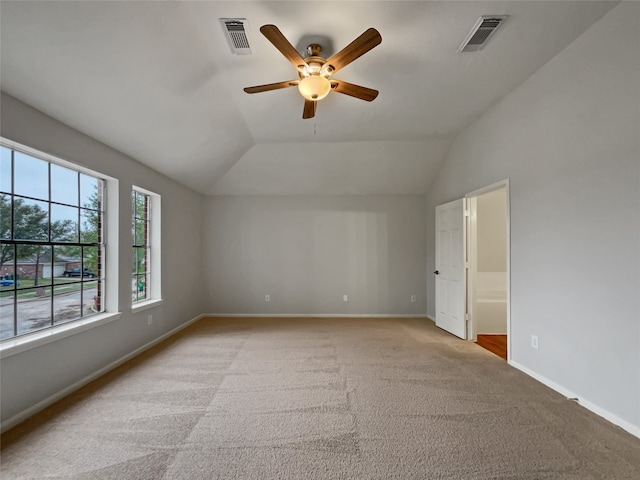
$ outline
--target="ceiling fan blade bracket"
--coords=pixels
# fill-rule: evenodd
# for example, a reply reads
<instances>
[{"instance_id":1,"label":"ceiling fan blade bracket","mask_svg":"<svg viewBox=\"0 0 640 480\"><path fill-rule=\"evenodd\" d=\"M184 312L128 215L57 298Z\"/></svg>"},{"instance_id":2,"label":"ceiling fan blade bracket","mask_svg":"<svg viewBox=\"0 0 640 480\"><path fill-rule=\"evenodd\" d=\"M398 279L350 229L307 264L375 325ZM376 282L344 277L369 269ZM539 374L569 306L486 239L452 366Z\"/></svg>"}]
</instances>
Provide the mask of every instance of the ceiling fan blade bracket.
<instances>
[{"instance_id":1,"label":"ceiling fan blade bracket","mask_svg":"<svg viewBox=\"0 0 640 480\"><path fill-rule=\"evenodd\" d=\"M329 76L335 72L335 67L325 62L322 66L321 69L321 74L327 76Z\"/></svg>"}]
</instances>

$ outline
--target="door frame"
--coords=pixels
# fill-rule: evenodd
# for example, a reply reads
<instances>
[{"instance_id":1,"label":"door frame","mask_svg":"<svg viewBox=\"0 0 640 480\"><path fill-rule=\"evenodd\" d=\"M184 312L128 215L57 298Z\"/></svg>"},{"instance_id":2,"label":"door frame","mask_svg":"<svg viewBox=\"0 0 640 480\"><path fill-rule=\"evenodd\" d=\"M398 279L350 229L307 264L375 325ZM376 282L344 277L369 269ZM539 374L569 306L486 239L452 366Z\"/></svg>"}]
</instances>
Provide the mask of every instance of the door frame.
<instances>
[{"instance_id":1,"label":"door frame","mask_svg":"<svg viewBox=\"0 0 640 480\"><path fill-rule=\"evenodd\" d=\"M466 194L465 198L468 206L471 210L471 204L475 204L476 200L478 196L504 188L506 196L506 233L507 237L506 242L507 294L506 298L507 328L507 362L511 363L511 279L510 252L511 248L510 225L510 189L509 178L478 189ZM467 331L467 338L473 341L477 339L477 325L474 316L475 294L475 279L470 267L471 263L475 262L477 257L476 242L472 242L472 237L476 237L476 230L472 227L471 222L475 220L469 214L466 218L467 237L465 252L467 265L466 274L466 313L468 314Z\"/></svg>"}]
</instances>

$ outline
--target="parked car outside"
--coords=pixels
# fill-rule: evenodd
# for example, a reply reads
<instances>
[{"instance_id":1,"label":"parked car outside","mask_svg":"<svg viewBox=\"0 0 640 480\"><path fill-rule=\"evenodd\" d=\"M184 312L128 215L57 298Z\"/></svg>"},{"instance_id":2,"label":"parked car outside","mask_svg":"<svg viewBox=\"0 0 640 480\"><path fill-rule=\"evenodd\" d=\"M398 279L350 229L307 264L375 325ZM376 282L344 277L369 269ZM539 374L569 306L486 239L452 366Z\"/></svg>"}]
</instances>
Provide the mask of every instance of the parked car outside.
<instances>
[{"instance_id":1,"label":"parked car outside","mask_svg":"<svg viewBox=\"0 0 640 480\"><path fill-rule=\"evenodd\" d=\"M0 285L5 287L8 286L13 286L14 284L14 280L5 279L1 279L3 280L0 280ZM21 284L18 282L15 284L18 286Z\"/></svg>"},{"instance_id":2,"label":"parked car outside","mask_svg":"<svg viewBox=\"0 0 640 480\"><path fill-rule=\"evenodd\" d=\"M73 269L64 271L63 274L64 277L79 277L82 275L87 277L94 278L97 276L92 270L88 268L84 268L81 274L81 269L79 268L75 268Z\"/></svg>"}]
</instances>

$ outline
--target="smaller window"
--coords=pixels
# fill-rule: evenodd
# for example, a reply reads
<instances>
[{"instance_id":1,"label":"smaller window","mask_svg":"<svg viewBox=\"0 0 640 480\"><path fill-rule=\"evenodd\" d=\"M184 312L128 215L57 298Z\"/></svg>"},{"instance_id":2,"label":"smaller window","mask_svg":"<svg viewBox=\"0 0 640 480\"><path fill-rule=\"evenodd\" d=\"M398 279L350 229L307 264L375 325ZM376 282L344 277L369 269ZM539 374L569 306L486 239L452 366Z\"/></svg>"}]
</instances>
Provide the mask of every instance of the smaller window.
<instances>
[{"instance_id":1,"label":"smaller window","mask_svg":"<svg viewBox=\"0 0 640 480\"><path fill-rule=\"evenodd\" d=\"M159 229L160 219L159 213L160 207L160 196L134 186L132 193L132 275L131 281L132 293L132 304L136 304L144 301L160 299L160 233Z\"/></svg>"}]
</instances>

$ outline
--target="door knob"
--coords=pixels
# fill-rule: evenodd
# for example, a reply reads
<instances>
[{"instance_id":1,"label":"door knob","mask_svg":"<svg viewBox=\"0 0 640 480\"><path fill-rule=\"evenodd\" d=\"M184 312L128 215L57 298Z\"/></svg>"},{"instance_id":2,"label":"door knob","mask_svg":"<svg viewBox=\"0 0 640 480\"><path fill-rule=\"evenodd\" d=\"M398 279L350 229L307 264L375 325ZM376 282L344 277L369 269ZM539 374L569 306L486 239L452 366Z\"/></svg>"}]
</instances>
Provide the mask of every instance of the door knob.
<instances>
[{"instance_id":1,"label":"door knob","mask_svg":"<svg viewBox=\"0 0 640 480\"><path fill-rule=\"evenodd\" d=\"M434 274L438 275L439 273L439 271L437 270L433 272Z\"/></svg>"}]
</instances>

